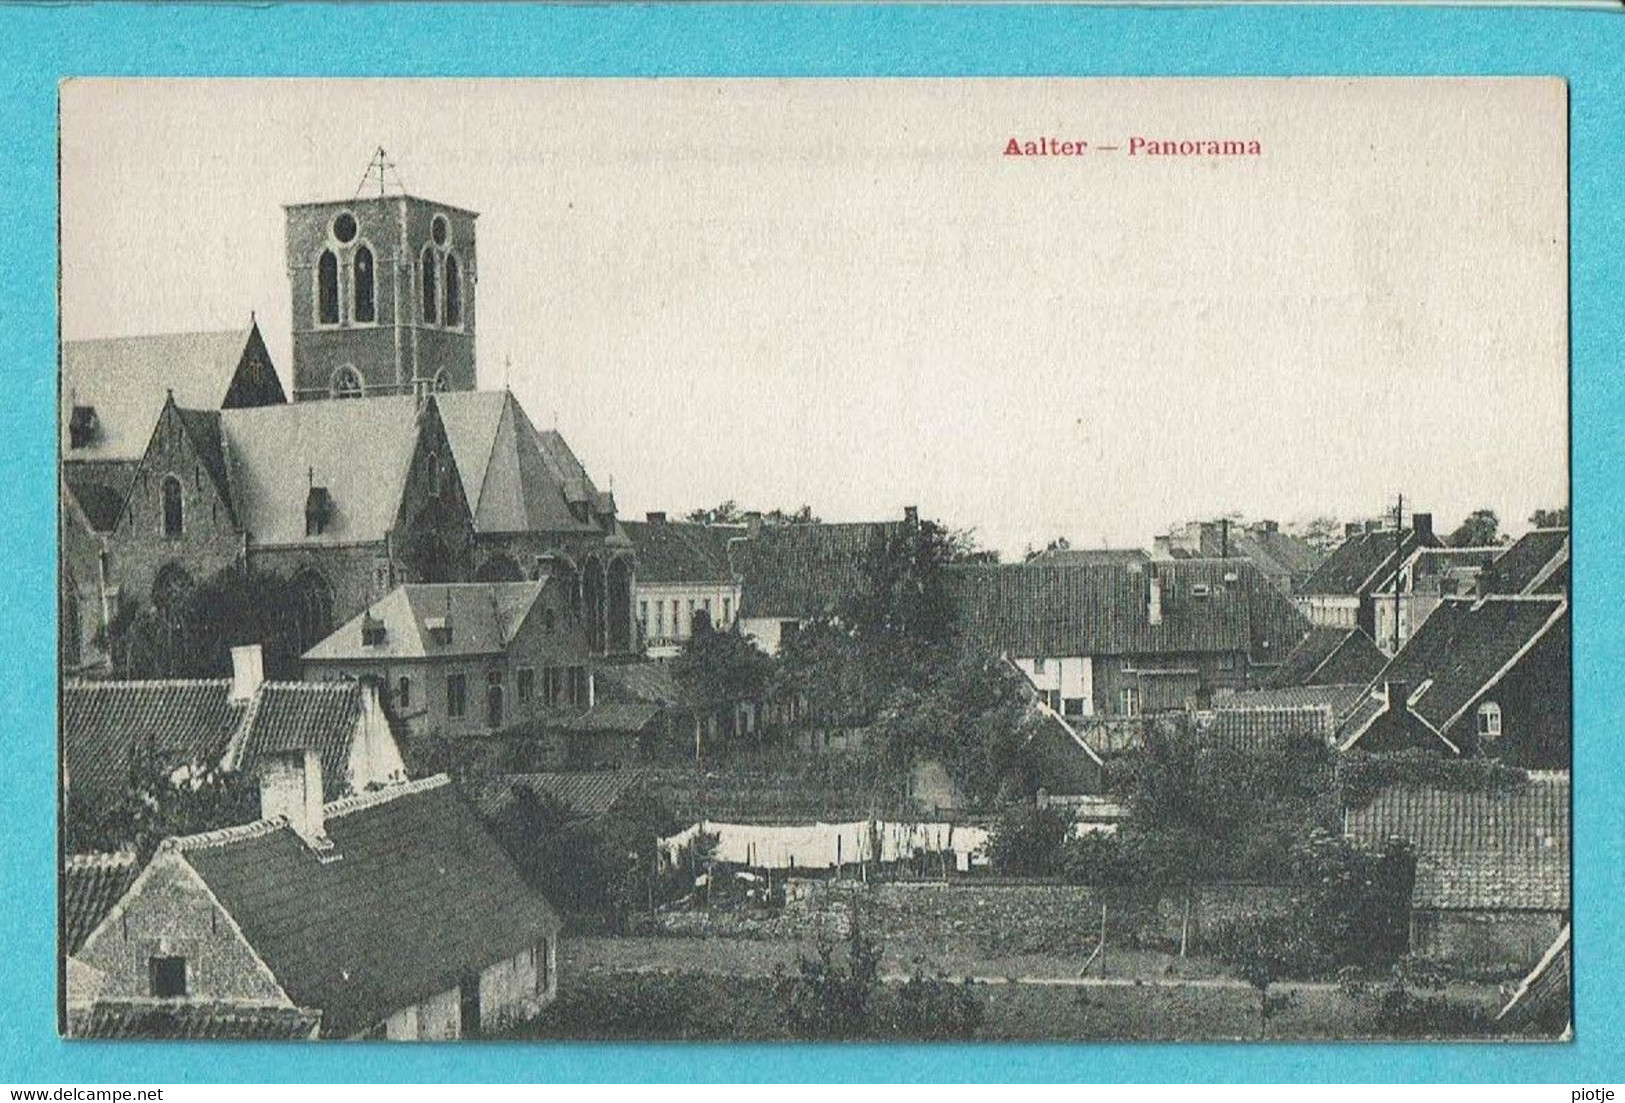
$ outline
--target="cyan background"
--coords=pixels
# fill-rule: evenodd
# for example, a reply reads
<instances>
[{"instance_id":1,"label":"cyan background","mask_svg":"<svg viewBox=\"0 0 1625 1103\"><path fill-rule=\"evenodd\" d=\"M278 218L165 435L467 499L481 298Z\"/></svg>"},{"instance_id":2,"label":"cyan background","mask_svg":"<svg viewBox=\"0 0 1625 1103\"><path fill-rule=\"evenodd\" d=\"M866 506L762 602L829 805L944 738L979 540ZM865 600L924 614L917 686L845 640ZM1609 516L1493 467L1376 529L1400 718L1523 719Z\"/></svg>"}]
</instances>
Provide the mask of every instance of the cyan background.
<instances>
[{"instance_id":1,"label":"cyan background","mask_svg":"<svg viewBox=\"0 0 1625 1103\"><path fill-rule=\"evenodd\" d=\"M105 5L0 10L0 140L5 154L0 219L0 430L8 450L9 505L0 515L8 568L0 588L0 714L5 751L0 773L0 947L0 1079L20 1083L275 1081L786 1080L1603 1081L1624 1079L1625 928L1619 925L1625 833L1614 774L1623 710L1612 678L1622 659L1620 499L1625 385L1619 372L1625 305L1625 12L1535 9L1314 7L1168 8L780 6L550 7L415 4L248 7ZM1560 75L1570 81L1575 612L1575 927L1578 1040L1572 1045L972 1045L887 1047L425 1045L63 1044L54 1031L55 477L56 82L69 75L405 75L857 75ZM1472 433L1439 402L1438 432Z\"/></svg>"}]
</instances>

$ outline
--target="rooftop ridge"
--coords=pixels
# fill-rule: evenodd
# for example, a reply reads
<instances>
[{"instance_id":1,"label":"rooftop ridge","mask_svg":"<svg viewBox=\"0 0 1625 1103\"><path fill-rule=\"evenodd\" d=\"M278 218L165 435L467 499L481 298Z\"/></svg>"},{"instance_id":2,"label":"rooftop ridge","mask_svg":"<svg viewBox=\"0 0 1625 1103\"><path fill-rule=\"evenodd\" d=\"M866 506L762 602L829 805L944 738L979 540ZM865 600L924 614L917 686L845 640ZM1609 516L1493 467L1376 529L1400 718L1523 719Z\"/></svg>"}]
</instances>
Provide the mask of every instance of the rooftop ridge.
<instances>
[{"instance_id":1,"label":"rooftop ridge","mask_svg":"<svg viewBox=\"0 0 1625 1103\"><path fill-rule=\"evenodd\" d=\"M286 816L277 816L271 818L190 835L168 837L160 844L159 851L181 853L227 845L236 842L265 836L290 825Z\"/></svg>"},{"instance_id":2,"label":"rooftop ridge","mask_svg":"<svg viewBox=\"0 0 1625 1103\"><path fill-rule=\"evenodd\" d=\"M117 869L134 865L136 854L130 851L116 852L89 852L70 854L64 863L64 870L71 872L87 870Z\"/></svg>"},{"instance_id":3,"label":"rooftop ridge","mask_svg":"<svg viewBox=\"0 0 1625 1103\"><path fill-rule=\"evenodd\" d=\"M449 775L442 773L423 779L384 786L378 789L341 798L324 806L324 817L336 818L392 801L398 798L438 789L451 783Z\"/></svg>"},{"instance_id":4,"label":"rooftop ridge","mask_svg":"<svg viewBox=\"0 0 1625 1103\"><path fill-rule=\"evenodd\" d=\"M189 330L177 330L68 339L62 341L63 348L101 344L119 344L140 341L153 341L192 337L205 337L246 336L252 327L251 323L235 327Z\"/></svg>"},{"instance_id":5,"label":"rooftop ridge","mask_svg":"<svg viewBox=\"0 0 1625 1103\"><path fill-rule=\"evenodd\" d=\"M64 690L95 689L163 689L209 687L229 687L232 680L229 676L209 679L198 678L190 679L136 679L124 680L78 679L67 681L64 685Z\"/></svg>"}]
</instances>

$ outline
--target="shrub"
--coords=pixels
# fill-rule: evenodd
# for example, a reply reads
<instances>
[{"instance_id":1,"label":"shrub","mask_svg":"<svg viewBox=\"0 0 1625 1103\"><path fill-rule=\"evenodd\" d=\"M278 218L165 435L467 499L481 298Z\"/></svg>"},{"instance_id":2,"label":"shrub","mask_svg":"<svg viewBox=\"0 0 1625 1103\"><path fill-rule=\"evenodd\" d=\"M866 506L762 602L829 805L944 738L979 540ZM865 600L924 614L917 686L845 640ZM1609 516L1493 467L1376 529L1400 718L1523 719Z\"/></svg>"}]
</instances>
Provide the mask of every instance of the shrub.
<instances>
[{"instance_id":1,"label":"shrub","mask_svg":"<svg viewBox=\"0 0 1625 1103\"><path fill-rule=\"evenodd\" d=\"M877 941L864 935L854 922L848 937L845 960L838 960L833 942L820 941L813 956L801 955L795 975L779 977L776 987L782 1021L792 1035L806 1038L847 1039L873 1037L876 1027L876 1000L882 949Z\"/></svg>"},{"instance_id":2,"label":"shrub","mask_svg":"<svg viewBox=\"0 0 1625 1103\"><path fill-rule=\"evenodd\" d=\"M942 975L926 976L918 966L909 980L899 987L890 1001L886 1019L890 1033L900 1038L926 1040L962 1039L972 1037L985 1019L985 1005L970 978L956 983Z\"/></svg>"},{"instance_id":3,"label":"shrub","mask_svg":"<svg viewBox=\"0 0 1625 1103\"><path fill-rule=\"evenodd\" d=\"M1062 872L1064 855L1072 821L1071 814L1064 809L1021 803L1008 807L993 827L988 843L988 854L996 870L1013 875L1052 875Z\"/></svg>"}]
</instances>

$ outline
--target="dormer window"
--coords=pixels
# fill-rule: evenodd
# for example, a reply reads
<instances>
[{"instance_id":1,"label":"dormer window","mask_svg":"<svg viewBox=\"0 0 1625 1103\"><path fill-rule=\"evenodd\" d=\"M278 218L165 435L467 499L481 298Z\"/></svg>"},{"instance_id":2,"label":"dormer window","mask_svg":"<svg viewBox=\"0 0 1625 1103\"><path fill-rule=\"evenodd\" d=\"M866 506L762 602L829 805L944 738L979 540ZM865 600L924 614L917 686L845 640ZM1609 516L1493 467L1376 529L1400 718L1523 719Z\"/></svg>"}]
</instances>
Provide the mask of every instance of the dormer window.
<instances>
[{"instance_id":1,"label":"dormer window","mask_svg":"<svg viewBox=\"0 0 1625 1103\"><path fill-rule=\"evenodd\" d=\"M1479 706L1476 716L1476 728L1478 736L1482 741L1491 742L1499 738L1502 733L1502 710L1497 702L1484 702Z\"/></svg>"},{"instance_id":2,"label":"dormer window","mask_svg":"<svg viewBox=\"0 0 1625 1103\"><path fill-rule=\"evenodd\" d=\"M371 647L382 646L386 641L387 637L386 626L383 620L373 617L369 611L364 614L361 630L362 642L363 647Z\"/></svg>"},{"instance_id":3,"label":"dormer window","mask_svg":"<svg viewBox=\"0 0 1625 1103\"><path fill-rule=\"evenodd\" d=\"M424 623L432 642L441 646L449 646L453 641L453 630L452 623L449 617L430 617L425 619Z\"/></svg>"},{"instance_id":4,"label":"dormer window","mask_svg":"<svg viewBox=\"0 0 1625 1103\"><path fill-rule=\"evenodd\" d=\"M72 410L69 426L70 448L77 449L88 447L94 442L99 434L94 407L75 405Z\"/></svg>"},{"instance_id":5,"label":"dormer window","mask_svg":"<svg viewBox=\"0 0 1625 1103\"><path fill-rule=\"evenodd\" d=\"M333 508L333 501L327 487L312 485L308 491L305 510L306 536L322 535L332 518Z\"/></svg>"}]
</instances>

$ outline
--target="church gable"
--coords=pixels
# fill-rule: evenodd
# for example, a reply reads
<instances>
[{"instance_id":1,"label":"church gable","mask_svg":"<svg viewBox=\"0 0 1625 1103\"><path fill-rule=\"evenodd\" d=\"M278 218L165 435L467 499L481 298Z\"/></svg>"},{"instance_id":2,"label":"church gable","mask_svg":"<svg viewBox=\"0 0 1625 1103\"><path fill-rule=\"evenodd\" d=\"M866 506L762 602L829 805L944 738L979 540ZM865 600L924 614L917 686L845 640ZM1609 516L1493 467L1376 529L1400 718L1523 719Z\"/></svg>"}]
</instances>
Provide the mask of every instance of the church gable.
<instances>
[{"instance_id":1,"label":"church gable","mask_svg":"<svg viewBox=\"0 0 1625 1103\"><path fill-rule=\"evenodd\" d=\"M445 428L434 403L426 403L419 414L416 443L401 491L393 533L396 557L414 582L460 581L470 576L473 527L472 513Z\"/></svg>"},{"instance_id":2,"label":"church gable","mask_svg":"<svg viewBox=\"0 0 1625 1103\"><path fill-rule=\"evenodd\" d=\"M287 397L256 322L252 325L221 407L225 410L287 403Z\"/></svg>"},{"instance_id":3,"label":"church gable","mask_svg":"<svg viewBox=\"0 0 1625 1103\"><path fill-rule=\"evenodd\" d=\"M184 545L216 537L236 535L237 526L225 471L218 413L180 409L172 399L166 402L130 486L117 527L121 537L153 537Z\"/></svg>"}]
</instances>

